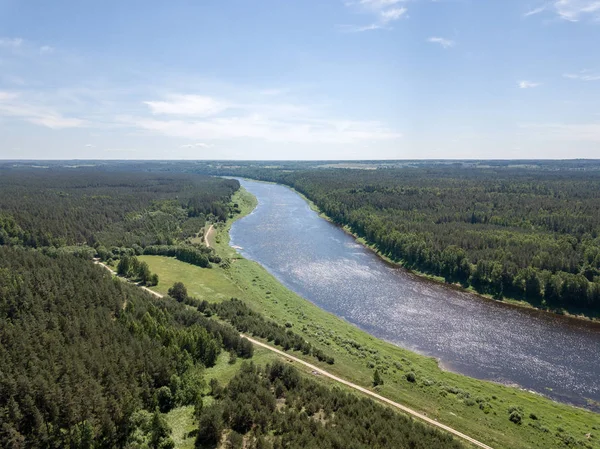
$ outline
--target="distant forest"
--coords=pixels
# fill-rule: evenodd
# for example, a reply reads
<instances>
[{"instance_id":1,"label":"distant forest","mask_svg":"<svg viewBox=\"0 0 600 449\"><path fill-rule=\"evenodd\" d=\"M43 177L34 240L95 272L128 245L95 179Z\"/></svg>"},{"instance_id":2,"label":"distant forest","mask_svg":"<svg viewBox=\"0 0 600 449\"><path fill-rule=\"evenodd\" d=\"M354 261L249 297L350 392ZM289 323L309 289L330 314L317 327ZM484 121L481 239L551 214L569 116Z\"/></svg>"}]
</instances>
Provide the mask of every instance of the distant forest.
<instances>
[{"instance_id":1,"label":"distant forest","mask_svg":"<svg viewBox=\"0 0 600 449\"><path fill-rule=\"evenodd\" d=\"M597 316L600 311L600 160L571 160L565 161L403 161L239 162L216 161L166 162L98 162L95 170L118 173L137 173L141 176L185 176L191 173L238 176L277 182L291 186L308 197L335 222L350 229L386 256L410 269L433 275L495 297L521 299L541 308ZM13 209L18 209L18 200L0 198L0 241L15 233L11 216L3 218L1 203L13 201ZM6 174L18 172L7 162L0 165L0 184L8 183ZM62 162L48 163L51 171L64 170ZM30 167L22 169L31 174Z\"/></svg>"},{"instance_id":2,"label":"distant forest","mask_svg":"<svg viewBox=\"0 0 600 449\"><path fill-rule=\"evenodd\" d=\"M240 188L236 180L222 179L198 175L163 173L117 172L89 169L67 169L58 167L51 169L25 169L0 170L0 243L34 247L76 245L130 247L137 245L143 247L150 245L168 245L197 233L204 225L208 216L223 222L229 215L229 201L232 194Z\"/></svg>"}]
</instances>

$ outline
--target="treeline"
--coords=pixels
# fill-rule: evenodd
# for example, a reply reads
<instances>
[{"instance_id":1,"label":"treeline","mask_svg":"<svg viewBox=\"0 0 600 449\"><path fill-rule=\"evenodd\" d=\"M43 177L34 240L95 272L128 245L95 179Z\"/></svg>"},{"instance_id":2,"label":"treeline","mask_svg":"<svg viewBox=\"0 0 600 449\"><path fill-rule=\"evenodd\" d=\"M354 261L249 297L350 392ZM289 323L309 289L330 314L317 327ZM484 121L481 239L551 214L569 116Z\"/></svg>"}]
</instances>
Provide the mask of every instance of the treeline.
<instances>
[{"instance_id":1,"label":"treeline","mask_svg":"<svg viewBox=\"0 0 600 449\"><path fill-rule=\"evenodd\" d=\"M337 387L331 389L300 375L295 368L276 360L264 369L249 363L242 364L240 370L224 390L217 391L215 403L201 409L196 442L196 447L228 447L234 449L308 449L355 449L392 448L397 449L462 448L461 444L450 436L398 413L370 399L360 398Z\"/></svg>"},{"instance_id":2,"label":"treeline","mask_svg":"<svg viewBox=\"0 0 600 449\"><path fill-rule=\"evenodd\" d=\"M221 258L210 248L200 245L192 246L190 245L186 246L180 245L176 246L158 245L155 245L144 248L143 254L148 255L156 255L174 257L181 261L205 268L210 267L210 262L217 263L221 263Z\"/></svg>"},{"instance_id":3,"label":"treeline","mask_svg":"<svg viewBox=\"0 0 600 449\"><path fill-rule=\"evenodd\" d=\"M170 245L193 236L204 226L207 217L217 221L224 221L231 213L229 203L230 197L239 187L238 181L205 176L176 173L108 172L98 169L35 168L20 169L4 169L0 178L0 245L6 244L39 247L85 244L95 247L100 245L106 248L157 245Z\"/></svg>"},{"instance_id":4,"label":"treeline","mask_svg":"<svg viewBox=\"0 0 600 449\"><path fill-rule=\"evenodd\" d=\"M37 251L4 246L0 251L0 448L87 448L140 447L136 442L147 441L149 447L172 447L163 420L154 411L157 407L164 412L177 405L198 404L203 386L202 366L212 366L223 349L244 357L252 357L252 345L231 326L214 321L195 310L173 301L156 299L133 286L112 278L105 269L71 255L57 254L49 256Z\"/></svg>"},{"instance_id":5,"label":"treeline","mask_svg":"<svg viewBox=\"0 0 600 449\"><path fill-rule=\"evenodd\" d=\"M335 169L289 170L269 169L255 164L251 167L202 170L209 173L235 174L289 185L305 195L338 224L345 226L374 246L383 254L409 268L444 278L498 298L507 297L522 299L540 307L596 314L600 308L600 171L594 169L574 168L576 164L541 164L540 169L514 168L506 164L490 167L479 164L465 168L464 164L435 164L415 167L369 170Z\"/></svg>"},{"instance_id":6,"label":"treeline","mask_svg":"<svg viewBox=\"0 0 600 449\"><path fill-rule=\"evenodd\" d=\"M301 352L306 355L312 355L320 361L330 364L334 364L334 357L327 355L320 349L315 347L290 329L291 325L286 326L267 319L261 314L253 311L243 302L235 298L229 300L211 304L206 301L202 301L198 306L198 310L209 316L216 315L220 318L230 323L239 331L243 333L249 333L253 335L267 340L287 351L291 349Z\"/></svg>"},{"instance_id":7,"label":"treeline","mask_svg":"<svg viewBox=\"0 0 600 449\"><path fill-rule=\"evenodd\" d=\"M382 253L412 268L443 277L450 282L458 282L497 297L514 297L549 306L597 310L600 306L600 177L598 173L508 172L457 170L446 169L411 172L407 170L353 171L318 171L290 176L294 187L309 196L326 214L376 245Z\"/></svg>"},{"instance_id":8,"label":"treeline","mask_svg":"<svg viewBox=\"0 0 600 449\"><path fill-rule=\"evenodd\" d=\"M149 265L145 262L141 262L134 256L126 256L128 255L122 257L117 266L117 274L135 281L137 281L146 286L154 286L158 285L159 279L156 273L152 274L150 270Z\"/></svg>"}]
</instances>

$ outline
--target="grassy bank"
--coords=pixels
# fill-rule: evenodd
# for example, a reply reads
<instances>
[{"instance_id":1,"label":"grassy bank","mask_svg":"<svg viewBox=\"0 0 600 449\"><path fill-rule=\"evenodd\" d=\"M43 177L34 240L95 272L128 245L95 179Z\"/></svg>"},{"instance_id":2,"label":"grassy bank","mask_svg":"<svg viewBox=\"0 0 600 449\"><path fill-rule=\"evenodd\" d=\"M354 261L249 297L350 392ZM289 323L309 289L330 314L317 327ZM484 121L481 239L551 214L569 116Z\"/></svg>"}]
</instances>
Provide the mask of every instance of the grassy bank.
<instances>
[{"instance_id":1,"label":"grassy bank","mask_svg":"<svg viewBox=\"0 0 600 449\"><path fill-rule=\"evenodd\" d=\"M257 263L245 259L229 246L228 232L233 220L216 228L214 247L221 256L230 259L230 268L201 269L169 258L157 256L143 256L139 258L149 263L151 271L159 274L161 281L156 290L164 294L175 280L185 282L190 294L212 301L218 301L233 296L238 297L266 316L280 323L289 323L294 331L325 352L335 357L335 365L320 364L323 368L352 382L368 387L372 384L374 368L379 369L385 383L378 388L379 393L400 402L496 448L547 448L578 444L582 447L600 448L600 415L584 410L557 403L543 397L517 389L474 379L441 370L434 359L416 354L375 338L316 306L287 289ZM256 198L241 189L232 200L239 204L242 212L237 218L249 213L256 206ZM521 416L521 423L513 423L509 418L513 409L514 420ZM314 358L309 359L295 352L296 357L304 358L317 365Z\"/></svg>"}]
</instances>

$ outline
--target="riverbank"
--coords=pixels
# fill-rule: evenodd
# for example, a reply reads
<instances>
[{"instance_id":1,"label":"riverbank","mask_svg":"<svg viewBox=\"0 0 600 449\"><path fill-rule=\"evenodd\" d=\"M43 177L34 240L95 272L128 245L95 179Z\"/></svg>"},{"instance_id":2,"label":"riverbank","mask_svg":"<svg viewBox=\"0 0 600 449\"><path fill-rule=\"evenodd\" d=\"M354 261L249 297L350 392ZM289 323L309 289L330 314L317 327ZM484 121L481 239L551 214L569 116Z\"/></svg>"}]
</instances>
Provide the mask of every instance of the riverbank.
<instances>
[{"instance_id":1,"label":"riverbank","mask_svg":"<svg viewBox=\"0 0 600 449\"><path fill-rule=\"evenodd\" d=\"M500 299L495 298L491 295L481 293L471 286L466 288L459 284L455 283L448 283L442 276L436 276L411 268L406 267L404 263L392 259L385 255L377 248L376 244L372 243L352 230L350 226L338 224L318 207L311 199L291 186L285 184L281 184L293 191L306 201L310 208L322 218L343 230L346 233L354 238L356 242L376 254L382 261L395 268L401 269L424 280L443 285L447 287L471 294L490 301L494 301L512 307L517 307L536 310L554 315L559 315L567 318L572 319L596 322L600 322L600 316L592 316L581 313L572 313L563 309L553 309L545 307L537 307L533 304L526 301L508 297L504 297ZM253 182L267 182L253 180Z\"/></svg>"},{"instance_id":2,"label":"riverbank","mask_svg":"<svg viewBox=\"0 0 600 449\"><path fill-rule=\"evenodd\" d=\"M570 438L600 449L600 444L595 436L587 438L587 434L596 434L600 428L600 417L592 412L558 403L529 392L444 371L439 368L435 359L419 355L373 337L345 321L321 309L289 290L257 263L244 258L229 246L229 230L234 221L251 213L257 203L256 198L241 189L232 199L239 204L242 213L216 227L215 248L218 254L230 261L229 268L215 267L209 271L171 259L154 256L139 257L148 262L152 271L159 274L161 281L156 290L166 292L172 279L183 280L191 294L213 302L235 295L268 317L281 323L289 323L292 329L312 344L335 357L335 365L323 367L337 376L364 387L371 387L374 369L380 370L385 383L378 389L378 393L390 399L403 404L496 448L564 447L564 442ZM520 425L509 420L509 409L514 407L522 418ZM415 375L413 382L406 379L411 373ZM302 354L293 353L296 357L303 358Z\"/></svg>"}]
</instances>

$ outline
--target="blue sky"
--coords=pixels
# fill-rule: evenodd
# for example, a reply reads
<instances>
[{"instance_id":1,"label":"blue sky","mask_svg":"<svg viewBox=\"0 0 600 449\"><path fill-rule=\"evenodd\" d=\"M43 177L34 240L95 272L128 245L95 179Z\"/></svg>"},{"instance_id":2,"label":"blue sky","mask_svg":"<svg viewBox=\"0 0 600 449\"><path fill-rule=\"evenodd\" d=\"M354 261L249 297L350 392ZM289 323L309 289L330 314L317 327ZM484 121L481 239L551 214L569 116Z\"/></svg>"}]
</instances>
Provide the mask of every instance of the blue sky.
<instances>
[{"instance_id":1,"label":"blue sky","mask_svg":"<svg viewBox=\"0 0 600 449\"><path fill-rule=\"evenodd\" d=\"M547 158L600 157L600 0L334 0L94 1L0 0L0 158L89 159L298 159Z\"/></svg>"}]
</instances>

